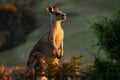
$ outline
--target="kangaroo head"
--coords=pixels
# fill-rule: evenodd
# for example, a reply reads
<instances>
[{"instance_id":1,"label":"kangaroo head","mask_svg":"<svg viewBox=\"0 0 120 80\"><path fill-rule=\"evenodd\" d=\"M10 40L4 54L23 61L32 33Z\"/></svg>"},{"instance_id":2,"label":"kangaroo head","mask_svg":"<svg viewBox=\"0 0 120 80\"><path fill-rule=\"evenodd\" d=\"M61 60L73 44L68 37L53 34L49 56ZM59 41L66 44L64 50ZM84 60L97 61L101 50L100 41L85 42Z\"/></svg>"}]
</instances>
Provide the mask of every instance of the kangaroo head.
<instances>
[{"instance_id":1,"label":"kangaroo head","mask_svg":"<svg viewBox=\"0 0 120 80\"><path fill-rule=\"evenodd\" d=\"M61 11L55 6L53 6L47 5L46 8L47 10L50 14L53 21L64 21L66 18L66 14Z\"/></svg>"}]
</instances>

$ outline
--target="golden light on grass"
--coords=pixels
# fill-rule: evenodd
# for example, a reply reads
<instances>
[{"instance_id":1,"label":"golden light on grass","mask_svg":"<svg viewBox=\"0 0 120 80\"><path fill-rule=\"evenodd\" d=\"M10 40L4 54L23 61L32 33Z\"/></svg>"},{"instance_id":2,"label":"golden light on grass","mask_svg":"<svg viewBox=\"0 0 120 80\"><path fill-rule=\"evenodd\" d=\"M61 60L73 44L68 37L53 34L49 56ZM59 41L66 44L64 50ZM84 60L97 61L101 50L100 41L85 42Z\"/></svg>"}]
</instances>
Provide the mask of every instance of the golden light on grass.
<instances>
[{"instance_id":1,"label":"golden light on grass","mask_svg":"<svg viewBox=\"0 0 120 80\"><path fill-rule=\"evenodd\" d=\"M80 66L81 68L81 62L80 62L82 57L80 56L73 56L70 60L66 62L62 62L58 65L59 64L52 64L50 59L48 62L49 67L47 69L46 75L49 79L53 79L54 77L54 80L64 80L68 78L72 79L71 80L75 79L73 80L79 80L81 75ZM28 79L33 80L35 78L35 74L36 74L34 71L34 69L31 69L27 67L16 66L12 67L7 67L3 65L1 65L0 68L0 80L24 80Z\"/></svg>"}]
</instances>

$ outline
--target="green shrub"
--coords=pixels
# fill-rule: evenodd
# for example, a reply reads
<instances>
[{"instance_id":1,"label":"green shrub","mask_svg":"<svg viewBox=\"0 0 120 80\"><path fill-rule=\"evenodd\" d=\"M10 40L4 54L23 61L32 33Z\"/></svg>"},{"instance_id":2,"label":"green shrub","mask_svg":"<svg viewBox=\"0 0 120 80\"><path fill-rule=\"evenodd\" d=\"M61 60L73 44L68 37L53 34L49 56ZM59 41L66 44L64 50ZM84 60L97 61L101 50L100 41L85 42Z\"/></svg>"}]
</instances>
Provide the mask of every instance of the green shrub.
<instances>
[{"instance_id":1,"label":"green shrub","mask_svg":"<svg viewBox=\"0 0 120 80\"><path fill-rule=\"evenodd\" d=\"M79 78L80 80L80 75L81 61L80 63L82 56L73 56L69 61L65 62L59 64L59 66L56 64L51 64L51 62L49 62L48 66L49 66L47 70L47 75L50 80L54 78L56 80L66 80L69 76L69 78L74 79Z\"/></svg>"},{"instance_id":2,"label":"green shrub","mask_svg":"<svg viewBox=\"0 0 120 80\"><path fill-rule=\"evenodd\" d=\"M93 25L92 24L92 29L96 36L98 41L98 46L105 51L107 56L111 59L116 59L114 60L120 61L120 11L118 12L110 19L106 17L102 16L97 17L97 18Z\"/></svg>"},{"instance_id":3,"label":"green shrub","mask_svg":"<svg viewBox=\"0 0 120 80\"><path fill-rule=\"evenodd\" d=\"M120 11L118 11L113 17L109 19L109 18L103 16L99 16L96 20L92 26L92 29L95 34L97 38L98 43L97 44L97 45L99 48L104 50L107 56L107 58L106 59L102 59L102 57L95 57L94 65L89 67L88 70L88 72L89 76L88 76L90 80L120 80L119 75L120 77Z\"/></svg>"},{"instance_id":4,"label":"green shrub","mask_svg":"<svg viewBox=\"0 0 120 80\"><path fill-rule=\"evenodd\" d=\"M90 80L120 80L119 76L120 76L119 72L120 70L120 63L118 63L112 62L108 60L104 60L101 58L96 58L94 64L94 66L90 67L89 67L88 71Z\"/></svg>"},{"instance_id":5,"label":"green shrub","mask_svg":"<svg viewBox=\"0 0 120 80\"><path fill-rule=\"evenodd\" d=\"M80 72L81 65L81 61L80 63L82 56L73 56L69 61L58 64L60 65L54 64L51 63L52 60L50 59L46 62L48 62L48 66L49 66L46 73L46 77L50 80L68 80L68 78L71 80L79 80L80 78L81 70ZM34 72L34 69L31 69L27 67L23 67L19 66L9 67L2 65L0 65L0 80L33 80L37 74L39 77L39 72L38 74Z\"/></svg>"}]
</instances>

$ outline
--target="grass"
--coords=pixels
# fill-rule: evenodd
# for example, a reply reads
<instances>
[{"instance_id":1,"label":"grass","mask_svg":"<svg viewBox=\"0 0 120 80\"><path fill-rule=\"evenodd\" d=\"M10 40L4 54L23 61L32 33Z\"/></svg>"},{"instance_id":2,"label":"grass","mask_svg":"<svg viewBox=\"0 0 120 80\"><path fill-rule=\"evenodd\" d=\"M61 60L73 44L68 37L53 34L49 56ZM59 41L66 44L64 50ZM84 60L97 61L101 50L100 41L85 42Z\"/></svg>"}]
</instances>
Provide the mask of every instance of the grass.
<instances>
[{"instance_id":1,"label":"grass","mask_svg":"<svg viewBox=\"0 0 120 80\"><path fill-rule=\"evenodd\" d=\"M68 14L67 20L62 24L63 27L65 32L64 49L64 54L63 59L66 59L72 57L70 56L79 55L83 55L86 57L83 59L83 63L87 63L89 61L93 60L93 57L84 49L87 49L93 52L97 52L96 48L92 48L91 45L93 45L95 42L95 38L93 34L91 32L89 28L90 25L93 19L96 15L103 15L107 16L111 15L115 12L119 10L120 6L120 1L118 0L114 1L110 0L103 1L105 0L93 0L89 1L85 0L70 0L72 1L64 0L61 1L57 0L52 1L48 0L45 0L40 3L37 4L35 9L37 13L38 17L38 25L42 26L35 30L33 33L38 33L36 34L31 34L32 36L28 38L27 42L10 50L8 50L4 52L0 52L0 64L5 64L9 66L18 65L26 65L26 62L28 58L29 53L31 49L34 45L40 38L43 34L43 33L47 32L49 25L45 23L50 21L49 17L50 18L48 14L45 10L45 6L48 4L54 4L56 5ZM74 13L79 14L77 15L70 15Z\"/></svg>"},{"instance_id":2,"label":"grass","mask_svg":"<svg viewBox=\"0 0 120 80\"><path fill-rule=\"evenodd\" d=\"M83 75L80 74L83 74L81 70L80 72L81 64L81 62L80 62L82 58L82 56L74 56L68 61L60 62L60 64L59 65L55 64L51 64L51 60L50 59L46 62L48 62L48 66L49 66L46 71L46 77L50 80L65 80L69 78L70 79L78 80L81 78L79 77ZM35 69L29 69L31 68L17 66L11 67L8 68L8 67L1 65L0 68L0 80L32 80L36 77L34 76L37 75L39 76L39 70L38 73L33 70Z\"/></svg>"}]
</instances>

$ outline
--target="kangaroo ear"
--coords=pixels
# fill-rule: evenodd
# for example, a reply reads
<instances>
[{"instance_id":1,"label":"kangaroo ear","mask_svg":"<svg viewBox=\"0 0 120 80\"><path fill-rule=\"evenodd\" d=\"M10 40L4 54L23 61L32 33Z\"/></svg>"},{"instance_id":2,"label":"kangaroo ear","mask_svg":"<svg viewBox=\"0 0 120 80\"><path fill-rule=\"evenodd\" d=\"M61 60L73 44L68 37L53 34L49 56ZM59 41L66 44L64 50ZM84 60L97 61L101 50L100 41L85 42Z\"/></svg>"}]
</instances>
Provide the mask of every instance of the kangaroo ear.
<instances>
[{"instance_id":1,"label":"kangaroo ear","mask_svg":"<svg viewBox=\"0 0 120 80\"><path fill-rule=\"evenodd\" d=\"M55 6L53 6L54 11L56 11L56 12L60 10Z\"/></svg>"},{"instance_id":2,"label":"kangaroo ear","mask_svg":"<svg viewBox=\"0 0 120 80\"><path fill-rule=\"evenodd\" d=\"M53 7L49 5L47 5L46 8L48 12L53 13Z\"/></svg>"}]
</instances>

